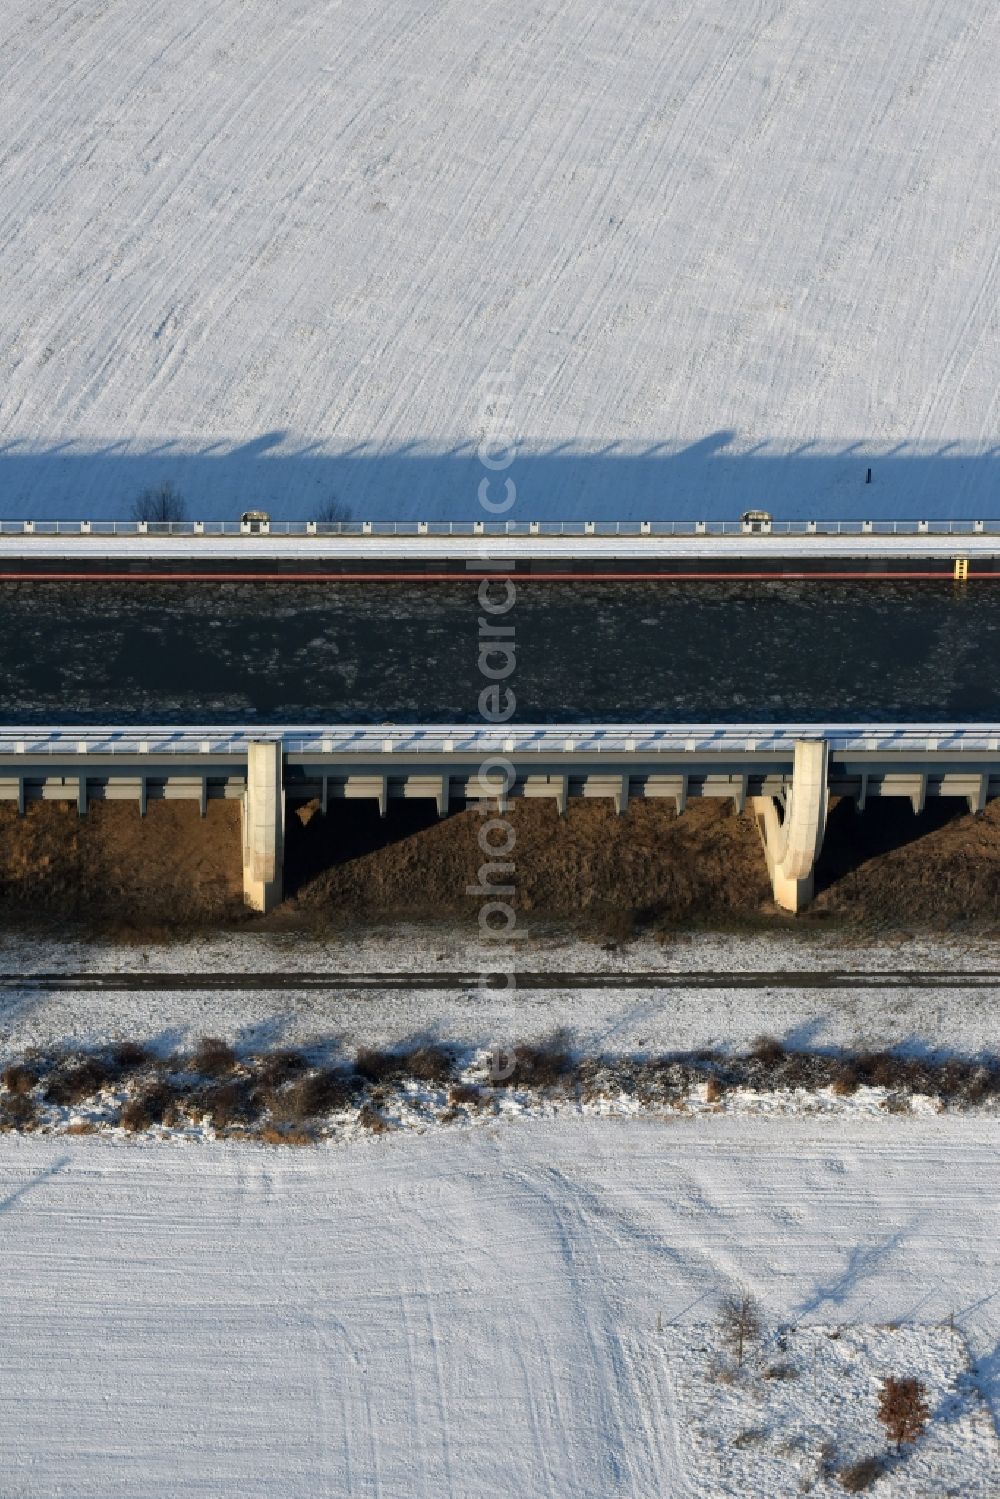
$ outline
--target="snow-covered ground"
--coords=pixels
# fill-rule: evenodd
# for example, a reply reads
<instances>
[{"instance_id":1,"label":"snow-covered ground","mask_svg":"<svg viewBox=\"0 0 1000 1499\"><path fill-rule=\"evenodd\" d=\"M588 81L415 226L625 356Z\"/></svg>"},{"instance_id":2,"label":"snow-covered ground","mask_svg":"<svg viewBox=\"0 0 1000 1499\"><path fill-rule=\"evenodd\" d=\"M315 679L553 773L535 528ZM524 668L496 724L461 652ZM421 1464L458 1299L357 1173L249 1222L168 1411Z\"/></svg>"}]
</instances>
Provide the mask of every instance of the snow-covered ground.
<instances>
[{"instance_id":1,"label":"snow-covered ground","mask_svg":"<svg viewBox=\"0 0 1000 1499\"><path fill-rule=\"evenodd\" d=\"M614 950L563 938L517 943L516 968L598 976L666 970L689 973L792 975L763 987L683 985L618 989L611 987L478 989L473 977L498 968L498 953L459 930L434 932L403 926L388 933L317 941L303 934L221 935L148 946L35 939L7 933L0 940L2 974L337 972L341 974L467 972L474 981L462 989L352 988L349 983L330 989L160 989L141 993L38 986L19 988L8 977L0 990L0 1058L18 1057L26 1048L100 1044L112 1039L150 1041L161 1051L193 1045L204 1033L221 1036L242 1049L336 1041L344 1048L393 1045L419 1035L472 1047L535 1040L565 1028L572 1044L588 1054L715 1048L742 1052L762 1033L800 1049L881 1049L974 1056L998 1051L1000 945L990 940L921 938L856 942L815 937L682 935L670 942L634 941ZM870 986L817 988L807 982L812 973L823 971L871 972ZM963 970L998 974L996 981L925 988L928 974L961 975ZM921 987L907 981L907 974L921 976Z\"/></svg>"},{"instance_id":2,"label":"snow-covered ground","mask_svg":"<svg viewBox=\"0 0 1000 1499\"><path fill-rule=\"evenodd\" d=\"M113 1093L71 1105L37 1103L37 1127L99 1129L90 1139L58 1132L0 1135L0 1294L5 1308L0 1406L0 1471L11 1496L297 1496L439 1499L635 1499L843 1493L834 1473L855 1459L886 1450L874 1409L884 1374L921 1377L934 1412L927 1436L870 1491L877 1497L995 1496L998 1486L1000 1125L990 1108L940 1112L923 1096L892 1113L883 1088L765 1093L734 1089L714 1103L697 1083L685 1098L650 1109L634 1096L537 1096L501 1086L490 1106L447 1110L446 1088L386 1087L377 1105L390 1133L371 1134L352 1103L320 1128L330 1139L303 1149L212 1138L197 1118L126 1137ZM519 965L608 984L498 993L365 987L364 974L491 967L467 935L410 928L321 942L298 935L215 936L147 946L38 940L7 933L0 948L0 1061L30 1049L147 1040L162 1052L222 1034L245 1052L293 1042L321 1044L333 1057L422 1035L480 1045L547 1036L559 1025L588 1053L717 1047L739 1052L763 1031L805 1048L877 1046L968 1055L995 1051L997 986L974 976L996 972L997 944L912 938L870 949L841 940L699 935L608 949L563 938L522 944ZM170 989L116 992L46 986L41 974L330 972L359 975L337 990ZM718 1377L718 1299L742 1284L762 1301L768 1333L745 1374ZM657 986L652 971L732 974L731 987ZM870 973L858 989L806 988L809 974ZM957 977L961 986L915 987L904 975ZM739 987L746 974L782 974L769 989ZM614 978L646 973L650 987L615 989ZM790 1378L764 1377L774 1362L795 1365Z\"/></svg>"},{"instance_id":3,"label":"snow-covered ground","mask_svg":"<svg viewBox=\"0 0 1000 1499\"><path fill-rule=\"evenodd\" d=\"M886 1464L886 1478L869 1488L874 1496L905 1493L995 1499L1000 1455L989 1414L971 1393L966 1350L960 1336L940 1327L844 1328L834 1325L770 1331L751 1345L741 1373L732 1378L735 1359L716 1329L695 1328L685 1335L672 1333L665 1350L675 1402L674 1427L682 1425L690 1445L689 1470L705 1473L700 1492L718 1499L745 1499L749 1496L838 1492L838 1476L862 1460L876 1457ZM877 1421L878 1394L885 1375L920 1377L932 1413L924 1439L908 1448L901 1461L885 1451L885 1430Z\"/></svg>"},{"instance_id":4,"label":"snow-covered ground","mask_svg":"<svg viewBox=\"0 0 1000 1499\"><path fill-rule=\"evenodd\" d=\"M7 0L0 12L0 509L6 516L122 515L143 485L172 479L196 516L228 518L250 503L302 518L336 496L359 516L478 516L479 440L516 443L517 518L731 516L760 501L780 516L995 515L1000 178L994 60L1000 50L1000 13L992 0L893 0L860 9L852 0L665 1L661 0L356 0L106 1Z\"/></svg>"},{"instance_id":5,"label":"snow-covered ground","mask_svg":"<svg viewBox=\"0 0 1000 1499\"><path fill-rule=\"evenodd\" d=\"M240 1144L171 1148L8 1136L0 1144L0 1294L4 1304L0 1424L0 1470L4 1495L233 1499L275 1495L434 1499L643 1499L760 1494L792 1499L829 1440L843 1461L884 1447L872 1416L877 1380L886 1373L924 1378L932 1398L932 1429L897 1472L870 1491L876 1496L996 1495L1000 1452L978 1390L1000 1415L997 1123L976 1118L867 1121L564 1122L363 1141L346 1149L274 1150ZM771 1334L791 1324L784 1361L803 1365L797 1380L706 1382L718 1298L742 1283L760 1298ZM975 1363L972 1382L949 1326L951 1316ZM844 1492L825 1480L816 1494Z\"/></svg>"}]
</instances>

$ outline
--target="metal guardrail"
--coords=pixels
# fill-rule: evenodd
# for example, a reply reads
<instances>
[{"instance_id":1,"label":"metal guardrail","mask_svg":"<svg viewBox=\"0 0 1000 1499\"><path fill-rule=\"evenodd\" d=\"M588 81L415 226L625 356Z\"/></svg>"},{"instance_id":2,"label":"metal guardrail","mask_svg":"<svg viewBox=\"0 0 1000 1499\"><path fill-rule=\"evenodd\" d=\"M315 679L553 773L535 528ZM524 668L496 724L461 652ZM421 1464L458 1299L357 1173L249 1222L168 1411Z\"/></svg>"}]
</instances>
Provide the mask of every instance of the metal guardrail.
<instances>
[{"instance_id":1,"label":"metal guardrail","mask_svg":"<svg viewBox=\"0 0 1000 1499\"><path fill-rule=\"evenodd\" d=\"M281 740L285 754L370 756L449 755L482 759L530 754L632 755L673 753L792 754L796 738L826 738L833 752L912 754L944 753L1000 754L1000 725L688 725L522 726L511 731L465 726L271 726L227 728L106 727L79 729L11 726L0 728L0 755L94 756L245 756L251 741Z\"/></svg>"},{"instance_id":2,"label":"metal guardrail","mask_svg":"<svg viewBox=\"0 0 1000 1499\"><path fill-rule=\"evenodd\" d=\"M0 520L0 536L77 537L313 537L534 537L556 538L611 537L719 537L749 535L785 537L832 536L961 536L1000 535L1000 518L989 520L832 520L772 521L761 524L737 521L502 521L345 521L341 522L271 521L255 528L237 521L186 521L162 522L59 520Z\"/></svg>"}]
</instances>

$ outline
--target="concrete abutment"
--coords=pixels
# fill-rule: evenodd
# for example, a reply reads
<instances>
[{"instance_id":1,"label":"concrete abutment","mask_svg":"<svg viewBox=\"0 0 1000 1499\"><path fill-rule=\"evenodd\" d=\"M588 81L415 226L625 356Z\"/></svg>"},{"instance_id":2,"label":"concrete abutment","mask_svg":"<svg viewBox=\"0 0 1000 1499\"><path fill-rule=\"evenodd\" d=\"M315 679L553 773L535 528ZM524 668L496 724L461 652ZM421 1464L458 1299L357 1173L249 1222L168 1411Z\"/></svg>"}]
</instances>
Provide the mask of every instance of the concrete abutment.
<instances>
[{"instance_id":1,"label":"concrete abutment","mask_svg":"<svg viewBox=\"0 0 1000 1499\"><path fill-rule=\"evenodd\" d=\"M795 742L792 784L783 798L761 796L752 798L752 808L763 845L776 904L793 913L801 911L813 899L815 865L825 833L828 807L828 742L824 739L800 739Z\"/></svg>"},{"instance_id":2,"label":"concrete abutment","mask_svg":"<svg viewBox=\"0 0 1000 1499\"><path fill-rule=\"evenodd\" d=\"M266 914L281 902L283 893L284 822L283 749L281 741L254 741L249 744L246 788L242 803L242 844L244 901L252 909Z\"/></svg>"}]
</instances>

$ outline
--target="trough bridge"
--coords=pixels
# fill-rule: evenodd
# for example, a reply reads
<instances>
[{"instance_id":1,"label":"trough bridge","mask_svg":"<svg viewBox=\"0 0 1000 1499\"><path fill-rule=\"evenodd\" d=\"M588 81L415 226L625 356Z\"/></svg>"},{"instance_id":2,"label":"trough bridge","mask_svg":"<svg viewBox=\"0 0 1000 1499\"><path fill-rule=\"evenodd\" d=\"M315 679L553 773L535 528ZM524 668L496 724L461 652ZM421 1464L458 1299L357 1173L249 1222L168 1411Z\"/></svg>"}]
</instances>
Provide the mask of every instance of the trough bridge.
<instances>
[{"instance_id":1,"label":"trough bridge","mask_svg":"<svg viewBox=\"0 0 1000 1499\"><path fill-rule=\"evenodd\" d=\"M14 801L22 812L33 799L66 799L84 813L94 799L131 799L143 815L150 799L191 799L204 811L210 798L234 798L243 808L244 882L248 904L265 911L280 901L286 805L316 799L324 811L341 799L372 799L384 815L392 798L430 799L444 816L452 807L486 799L502 808L514 798L548 797L563 812L570 797L607 797L621 813L635 797L667 798L681 814L691 797L730 798L737 810L752 809L761 833L776 900L789 910L800 911L812 896L814 864L822 843L829 796L851 796L862 809L870 797L904 797L919 813L929 797L961 797L974 813L1000 794L1000 727L838 725L810 724L781 726L626 725L496 728L439 725L430 727L145 728L72 730L25 727L0 729L0 800Z\"/></svg>"},{"instance_id":2,"label":"trough bridge","mask_svg":"<svg viewBox=\"0 0 1000 1499\"><path fill-rule=\"evenodd\" d=\"M869 525L776 531L628 528L381 528L287 528L278 535L167 526L163 535L122 526L0 524L0 795L23 811L33 799L69 799L82 813L98 798L134 798L141 814L154 798L236 798L243 809L244 880L247 903L266 911L281 898L285 814L289 801L372 798L384 814L393 798L429 798L441 814L476 799L551 798L562 811L573 796L610 798L620 813L636 797L667 797L681 813L693 796L722 797L754 812L778 903L796 912L809 901L830 797L906 797L918 813L929 797L958 797L975 813L1000 792L1000 588L1000 525L990 521L876 529ZM482 580L511 581L509 673L491 714L483 714Z\"/></svg>"}]
</instances>

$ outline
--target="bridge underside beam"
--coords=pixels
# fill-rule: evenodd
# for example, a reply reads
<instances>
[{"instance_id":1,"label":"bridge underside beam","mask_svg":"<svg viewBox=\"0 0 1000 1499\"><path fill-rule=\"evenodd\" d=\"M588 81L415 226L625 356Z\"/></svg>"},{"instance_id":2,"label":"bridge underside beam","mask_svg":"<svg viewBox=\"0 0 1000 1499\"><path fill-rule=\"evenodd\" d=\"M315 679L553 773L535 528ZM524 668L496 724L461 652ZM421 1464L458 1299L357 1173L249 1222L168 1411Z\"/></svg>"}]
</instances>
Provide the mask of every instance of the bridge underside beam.
<instances>
[{"instance_id":1,"label":"bridge underside beam","mask_svg":"<svg viewBox=\"0 0 1000 1499\"><path fill-rule=\"evenodd\" d=\"M588 770L554 768L541 770L516 765L517 779L509 785L499 773L481 779L474 769L460 766L455 769L429 773L415 767L392 766L392 773L338 768L319 775L310 771L296 777L286 776L285 792L293 800L323 799L325 786L326 805L335 800L430 799L446 809L453 804L503 794L506 799L550 799L563 811L569 798L609 799L623 812L631 800L646 798L672 800L681 814L691 796L732 800L739 810L748 795L781 795L791 777L780 769L747 775L734 771L657 772L644 769L633 771L615 764L613 768Z\"/></svg>"},{"instance_id":2,"label":"bridge underside beam","mask_svg":"<svg viewBox=\"0 0 1000 1499\"><path fill-rule=\"evenodd\" d=\"M672 800L681 813L691 798L755 799L785 797L792 780L792 756L785 754L718 757L672 755L658 760L620 756L512 757L518 779L506 789L506 798L608 798L623 810L631 800L650 798ZM21 810L37 799L81 803L81 782L87 805L99 800L134 800L140 804L160 800L243 799L246 785L246 754L191 756L171 764L163 757L134 755L96 756L0 756L0 802L15 802ZM399 756L315 759L285 756L284 791L291 801L318 799L324 810L337 798L385 800L425 798L434 800L443 814L453 804L481 796L477 764L435 755L426 761ZM1000 762L996 758L933 754L926 756L875 754L864 756L832 751L829 766L829 795L853 798L860 809L876 798L906 798L914 807L938 797L961 798L973 813L982 811L988 800L1000 796Z\"/></svg>"},{"instance_id":3,"label":"bridge underside beam","mask_svg":"<svg viewBox=\"0 0 1000 1499\"><path fill-rule=\"evenodd\" d=\"M139 804L140 812L144 813L149 802L161 800L174 801L229 800L241 800L245 791L245 780L217 781L195 776L173 777L166 781L136 776L102 780L86 778L86 808L98 801L133 801ZM6 801L17 802L21 811L26 810L27 803L38 801L66 801L80 805L81 793L77 780L36 780L25 778L18 782L0 782L0 803Z\"/></svg>"},{"instance_id":4,"label":"bridge underside beam","mask_svg":"<svg viewBox=\"0 0 1000 1499\"><path fill-rule=\"evenodd\" d=\"M753 798L753 810L764 848L775 901L782 908L797 913L813 899L815 864L825 832L828 803L828 743L824 740L798 740L795 745L792 784L783 799L767 796Z\"/></svg>"}]
</instances>

